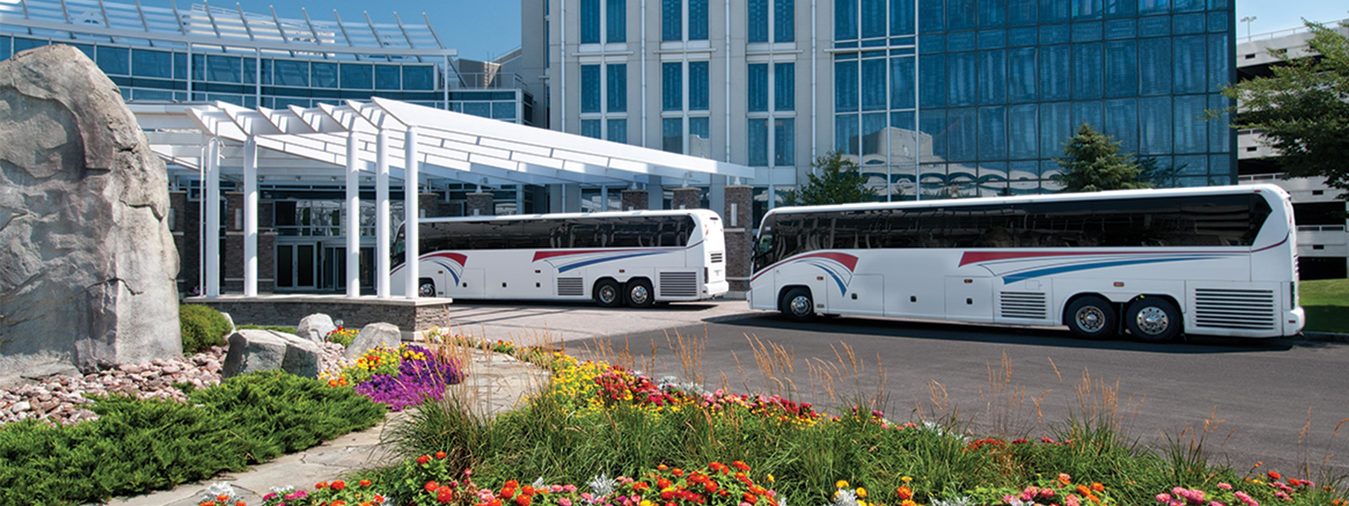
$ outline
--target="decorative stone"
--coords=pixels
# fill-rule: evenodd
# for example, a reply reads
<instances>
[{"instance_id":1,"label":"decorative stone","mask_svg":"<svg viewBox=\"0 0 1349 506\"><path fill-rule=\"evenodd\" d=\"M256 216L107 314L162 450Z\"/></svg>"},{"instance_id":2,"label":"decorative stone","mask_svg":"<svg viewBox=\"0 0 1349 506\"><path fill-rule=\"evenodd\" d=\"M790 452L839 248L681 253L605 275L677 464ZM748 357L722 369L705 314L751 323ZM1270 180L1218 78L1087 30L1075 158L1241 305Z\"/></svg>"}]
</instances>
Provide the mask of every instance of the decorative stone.
<instances>
[{"instance_id":1,"label":"decorative stone","mask_svg":"<svg viewBox=\"0 0 1349 506\"><path fill-rule=\"evenodd\" d=\"M231 331L228 332L232 333L238 330L237 326L229 313L222 312L221 314L227 322Z\"/></svg>"},{"instance_id":2,"label":"decorative stone","mask_svg":"<svg viewBox=\"0 0 1349 506\"><path fill-rule=\"evenodd\" d=\"M402 336L400 329L396 326L388 323L379 322L370 324L362 328L357 336L344 352L346 358L353 359L378 346L384 346L390 348L396 348L401 344Z\"/></svg>"},{"instance_id":3,"label":"decorative stone","mask_svg":"<svg viewBox=\"0 0 1349 506\"><path fill-rule=\"evenodd\" d=\"M317 313L304 317L297 326L297 335L316 343L323 343L329 333L333 331L337 328L332 319L328 315L321 313Z\"/></svg>"},{"instance_id":4,"label":"decorative stone","mask_svg":"<svg viewBox=\"0 0 1349 506\"><path fill-rule=\"evenodd\" d=\"M245 373L274 370L283 370L294 375L313 378L318 376L322 348L317 344L290 334L266 330L245 329L232 334L229 339L229 350L225 358L222 375L225 379Z\"/></svg>"},{"instance_id":5,"label":"decorative stone","mask_svg":"<svg viewBox=\"0 0 1349 506\"><path fill-rule=\"evenodd\" d=\"M54 45L21 52L0 64L0 216L0 356L0 384L37 371L66 373L165 357L182 357L175 278L180 264L168 222L168 184L164 165L149 147L139 124L123 102L117 87L82 52L70 46Z\"/></svg>"}]
</instances>

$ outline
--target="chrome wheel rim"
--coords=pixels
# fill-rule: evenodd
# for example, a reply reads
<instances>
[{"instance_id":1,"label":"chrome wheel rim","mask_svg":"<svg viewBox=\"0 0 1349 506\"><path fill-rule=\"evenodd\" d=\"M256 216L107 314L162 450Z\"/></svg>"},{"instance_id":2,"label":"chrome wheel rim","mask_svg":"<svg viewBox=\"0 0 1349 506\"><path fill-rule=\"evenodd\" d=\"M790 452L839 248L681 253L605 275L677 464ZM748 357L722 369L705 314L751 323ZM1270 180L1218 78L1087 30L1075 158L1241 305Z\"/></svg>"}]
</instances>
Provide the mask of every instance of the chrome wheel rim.
<instances>
[{"instance_id":1,"label":"chrome wheel rim","mask_svg":"<svg viewBox=\"0 0 1349 506\"><path fill-rule=\"evenodd\" d=\"M420 285L419 291L419 295L425 297L431 297L435 295L435 289L433 284L428 283Z\"/></svg>"},{"instance_id":2,"label":"chrome wheel rim","mask_svg":"<svg viewBox=\"0 0 1349 506\"><path fill-rule=\"evenodd\" d=\"M613 286L607 285L601 287L599 291L599 296L600 302L607 305L613 303L617 298L617 291Z\"/></svg>"},{"instance_id":3,"label":"chrome wheel rim","mask_svg":"<svg viewBox=\"0 0 1349 506\"><path fill-rule=\"evenodd\" d=\"M795 316L802 317L809 315L812 309L811 305L811 301L809 297L804 295L798 295L790 301L789 306L791 311Z\"/></svg>"},{"instance_id":4,"label":"chrome wheel rim","mask_svg":"<svg viewBox=\"0 0 1349 506\"><path fill-rule=\"evenodd\" d=\"M1084 331L1090 333L1095 333L1100 331L1104 328L1106 321L1106 317L1104 311L1100 308L1093 306L1087 306L1078 310L1075 316L1075 320L1079 328Z\"/></svg>"},{"instance_id":5,"label":"chrome wheel rim","mask_svg":"<svg viewBox=\"0 0 1349 506\"><path fill-rule=\"evenodd\" d=\"M1166 332L1169 328L1169 318L1165 311L1156 307L1145 307L1138 312L1136 316L1136 324L1138 329L1143 333L1150 335L1158 335Z\"/></svg>"},{"instance_id":6,"label":"chrome wheel rim","mask_svg":"<svg viewBox=\"0 0 1349 506\"><path fill-rule=\"evenodd\" d=\"M649 291L644 285L637 285L630 290L629 297L634 304L641 305L646 304L650 296Z\"/></svg>"}]
</instances>

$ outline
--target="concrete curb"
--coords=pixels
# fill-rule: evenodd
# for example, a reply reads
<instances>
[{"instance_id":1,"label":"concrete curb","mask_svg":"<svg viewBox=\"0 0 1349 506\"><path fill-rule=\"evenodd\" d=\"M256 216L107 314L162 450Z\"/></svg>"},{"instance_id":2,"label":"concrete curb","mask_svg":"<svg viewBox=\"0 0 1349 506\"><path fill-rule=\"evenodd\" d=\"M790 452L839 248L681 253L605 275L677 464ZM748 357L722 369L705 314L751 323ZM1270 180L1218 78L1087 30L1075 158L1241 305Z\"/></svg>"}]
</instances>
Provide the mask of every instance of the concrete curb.
<instances>
[{"instance_id":1,"label":"concrete curb","mask_svg":"<svg viewBox=\"0 0 1349 506\"><path fill-rule=\"evenodd\" d=\"M1349 333L1317 332L1304 332L1294 339L1310 341L1328 342L1345 343L1349 343Z\"/></svg>"}]
</instances>

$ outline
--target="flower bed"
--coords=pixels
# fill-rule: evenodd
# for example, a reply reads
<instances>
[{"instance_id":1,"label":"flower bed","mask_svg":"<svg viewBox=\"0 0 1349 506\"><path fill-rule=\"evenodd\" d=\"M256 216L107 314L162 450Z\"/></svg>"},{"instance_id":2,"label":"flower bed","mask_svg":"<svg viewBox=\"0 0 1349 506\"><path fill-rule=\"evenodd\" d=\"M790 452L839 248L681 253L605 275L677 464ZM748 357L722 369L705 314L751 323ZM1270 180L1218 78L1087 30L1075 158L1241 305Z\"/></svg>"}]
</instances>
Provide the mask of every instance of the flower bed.
<instances>
[{"instance_id":1,"label":"flower bed","mask_svg":"<svg viewBox=\"0 0 1349 506\"><path fill-rule=\"evenodd\" d=\"M360 356L350 365L331 372L325 371L321 377L332 388L354 387L356 392L376 402L386 405L393 411L399 411L420 404L428 399L435 400L442 399L448 386L461 382L464 375L457 359L448 355L443 351L437 352L421 346L404 344L397 349L377 347Z\"/></svg>"}]
</instances>

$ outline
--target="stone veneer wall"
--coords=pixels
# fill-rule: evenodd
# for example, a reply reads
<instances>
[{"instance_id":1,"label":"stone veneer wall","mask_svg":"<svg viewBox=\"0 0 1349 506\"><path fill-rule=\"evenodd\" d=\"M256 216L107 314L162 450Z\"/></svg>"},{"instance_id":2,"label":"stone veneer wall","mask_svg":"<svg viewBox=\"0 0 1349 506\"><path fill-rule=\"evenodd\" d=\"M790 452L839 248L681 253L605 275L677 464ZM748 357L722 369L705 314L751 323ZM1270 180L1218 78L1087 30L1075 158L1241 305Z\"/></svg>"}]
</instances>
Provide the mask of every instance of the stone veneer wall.
<instances>
[{"instance_id":1,"label":"stone veneer wall","mask_svg":"<svg viewBox=\"0 0 1349 506\"><path fill-rule=\"evenodd\" d=\"M449 328L450 324L450 299L421 299L414 301L403 299L364 299L352 300L339 296L269 296L250 299L228 296L217 298L196 297L187 299L188 303L206 305L229 314L236 324L277 325L293 326L306 316L316 313L324 313L336 320L342 320L345 327L360 327L371 323L382 322L394 324L406 333L426 331L433 327Z\"/></svg>"},{"instance_id":2,"label":"stone veneer wall","mask_svg":"<svg viewBox=\"0 0 1349 506\"><path fill-rule=\"evenodd\" d=\"M681 187L673 189L673 196L671 204L672 209L699 209L701 206L701 196L702 190L694 187Z\"/></svg>"},{"instance_id":3,"label":"stone veneer wall","mask_svg":"<svg viewBox=\"0 0 1349 506\"><path fill-rule=\"evenodd\" d=\"M646 190L626 189L621 192L621 210L625 211L634 210L647 210L649 200L649 196Z\"/></svg>"},{"instance_id":4,"label":"stone veneer wall","mask_svg":"<svg viewBox=\"0 0 1349 506\"><path fill-rule=\"evenodd\" d=\"M749 290L748 278L750 275L750 254L753 240L752 231L754 227L752 211L752 190L751 186L729 185L724 189L726 207L722 213L726 246L727 275L731 292L744 292Z\"/></svg>"}]
</instances>

